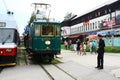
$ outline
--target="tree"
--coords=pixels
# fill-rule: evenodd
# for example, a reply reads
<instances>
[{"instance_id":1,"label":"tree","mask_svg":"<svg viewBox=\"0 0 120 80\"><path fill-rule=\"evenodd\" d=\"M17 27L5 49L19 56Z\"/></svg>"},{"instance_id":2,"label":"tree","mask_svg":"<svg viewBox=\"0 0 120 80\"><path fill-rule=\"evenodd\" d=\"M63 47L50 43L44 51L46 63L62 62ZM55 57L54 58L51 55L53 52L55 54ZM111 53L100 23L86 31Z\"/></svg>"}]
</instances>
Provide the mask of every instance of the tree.
<instances>
[{"instance_id":1,"label":"tree","mask_svg":"<svg viewBox=\"0 0 120 80\"><path fill-rule=\"evenodd\" d=\"M28 26L30 26L30 25L36 18L36 16L34 12L33 12L31 16L29 23L28 21Z\"/></svg>"},{"instance_id":2,"label":"tree","mask_svg":"<svg viewBox=\"0 0 120 80\"><path fill-rule=\"evenodd\" d=\"M70 19L75 16L71 11L71 13L67 12L64 18L64 20L66 20Z\"/></svg>"}]
</instances>

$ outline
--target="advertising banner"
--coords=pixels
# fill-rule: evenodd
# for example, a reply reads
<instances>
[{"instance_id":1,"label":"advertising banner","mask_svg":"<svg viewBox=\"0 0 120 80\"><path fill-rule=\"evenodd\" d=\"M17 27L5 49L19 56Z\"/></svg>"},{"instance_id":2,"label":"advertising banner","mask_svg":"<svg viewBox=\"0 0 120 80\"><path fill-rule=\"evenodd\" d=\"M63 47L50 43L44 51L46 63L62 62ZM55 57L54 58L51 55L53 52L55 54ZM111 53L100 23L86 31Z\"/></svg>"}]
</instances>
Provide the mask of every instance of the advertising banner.
<instances>
[{"instance_id":1,"label":"advertising banner","mask_svg":"<svg viewBox=\"0 0 120 80\"><path fill-rule=\"evenodd\" d=\"M62 36L69 35L70 35L70 27L69 27L65 26L67 27L63 27L61 28L62 32L61 34Z\"/></svg>"}]
</instances>

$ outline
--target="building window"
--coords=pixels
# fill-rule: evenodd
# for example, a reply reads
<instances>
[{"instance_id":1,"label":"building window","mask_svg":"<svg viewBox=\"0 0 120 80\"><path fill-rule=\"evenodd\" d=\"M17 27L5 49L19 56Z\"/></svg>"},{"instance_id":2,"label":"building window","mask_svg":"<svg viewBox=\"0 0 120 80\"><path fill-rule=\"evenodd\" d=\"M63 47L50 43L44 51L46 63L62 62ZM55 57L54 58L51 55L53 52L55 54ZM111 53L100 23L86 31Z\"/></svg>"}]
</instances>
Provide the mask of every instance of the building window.
<instances>
[{"instance_id":1,"label":"building window","mask_svg":"<svg viewBox=\"0 0 120 80\"><path fill-rule=\"evenodd\" d=\"M107 14L107 10L105 10L105 14Z\"/></svg>"},{"instance_id":2,"label":"building window","mask_svg":"<svg viewBox=\"0 0 120 80\"><path fill-rule=\"evenodd\" d=\"M97 29L97 22L95 22L95 29Z\"/></svg>"},{"instance_id":3,"label":"building window","mask_svg":"<svg viewBox=\"0 0 120 80\"><path fill-rule=\"evenodd\" d=\"M79 33L81 30L81 25L79 28Z\"/></svg>"},{"instance_id":4,"label":"building window","mask_svg":"<svg viewBox=\"0 0 120 80\"><path fill-rule=\"evenodd\" d=\"M98 28L102 27L100 25L100 21L98 21Z\"/></svg>"},{"instance_id":5,"label":"building window","mask_svg":"<svg viewBox=\"0 0 120 80\"><path fill-rule=\"evenodd\" d=\"M88 29L88 23L86 26L86 32Z\"/></svg>"},{"instance_id":6,"label":"building window","mask_svg":"<svg viewBox=\"0 0 120 80\"><path fill-rule=\"evenodd\" d=\"M100 12L98 12L98 16L100 16Z\"/></svg>"},{"instance_id":7,"label":"building window","mask_svg":"<svg viewBox=\"0 0 120 80\"><path fill-rule=\"evenodd\" d=\"M84 27L84 31L86 31L86 26L87 28L86 24Z\"/></svg>"},{"instance_id":8,"label":"building window","mask_svg":"<svg viewBox=\"0 0 120 80\"><path fill-rule=\"evenodd\" d=\"M82 26L82 33L84 30L84 26Z\"/></svg>"},{"instance_id":9,"label":"building window","mask_svg":"<svg viewBox=\"0 0 120 80\"><path fill-rule=\"evenodd\" d=\"M93 22L93 29L94 31L94 26L95 26Z\"/></svg>"},{"instance_id":10,"label":"building window","mask_svg":"<svg viewBox=\"0 0 120 80\"><path fill-rule=\"evenodd\" d=\"M89 31L90 24L88 24L88 29Z\"/></svg>"},{"instance_id":11,"label":"building window","mask_svg":"<svg viewBox=\"0 0 120 80\"><path fill-rule=\"evenodd\" d=\"M90 23L90 27L89 27L92 31L92 23Z\"/></svg>"},{"instance_id":12,"label":"building window","mask_svg":"<svg viewBox=\"0 0 120 80\"><path fill-rule=\"evenodd\" d=\"M108 18L108 21L110 21L110 18Z\"/></svg>"}]
</instances>

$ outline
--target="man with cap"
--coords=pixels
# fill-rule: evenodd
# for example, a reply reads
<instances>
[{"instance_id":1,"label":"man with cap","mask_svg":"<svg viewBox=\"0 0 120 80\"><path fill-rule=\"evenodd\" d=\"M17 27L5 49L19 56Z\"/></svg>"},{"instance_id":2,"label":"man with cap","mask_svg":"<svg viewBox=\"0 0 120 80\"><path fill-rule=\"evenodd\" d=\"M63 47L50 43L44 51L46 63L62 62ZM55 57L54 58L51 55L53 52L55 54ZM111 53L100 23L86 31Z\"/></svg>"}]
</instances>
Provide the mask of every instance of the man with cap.
<instances>
[{"instance_id":1,"label":"man with cap","mask_svg":"<svg viewBox=\"0 0 120 80\"><path fill-rule=\"evenodd\" d=\"M104 56L104 51L105 43L103 39L102 40L102 35L98 35L99 39L98 47L97 54L98 52L97 61L97 67L95 68L102 69L103 69Z\"/></svg>"}]
</instances>

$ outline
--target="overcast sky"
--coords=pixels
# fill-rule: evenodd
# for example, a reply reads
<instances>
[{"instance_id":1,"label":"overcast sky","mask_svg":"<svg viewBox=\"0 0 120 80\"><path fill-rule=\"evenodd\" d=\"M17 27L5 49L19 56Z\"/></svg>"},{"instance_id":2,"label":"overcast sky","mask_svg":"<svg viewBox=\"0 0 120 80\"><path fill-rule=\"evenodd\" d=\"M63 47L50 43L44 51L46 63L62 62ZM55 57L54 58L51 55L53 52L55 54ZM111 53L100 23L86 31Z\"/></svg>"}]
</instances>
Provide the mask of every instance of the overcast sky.
<instances>
[{"instance_id":1,"label":"overcast sky","mask_svg":"<svg viewBox=\"0 0 120 80\"><path fill-rule=\"evenodd\" d=\"M86 13L86 12L91 10L92 9L96 8L97 6L101 5L109 0L0 0L0 13L4 14L8 11L7 10L13 11L11 12L14 12L14 15L17 22L20 34L22 34L26 25L27 25L31 15L33 11L33 7L30 5L33 3L44 3L51 4L52 8L51 6L51 12L50 17L55 18L55 20L60 21L62 21L63 20L66 13L69 12L69 13L72 12L74 14L78 15Z\"/></svg>"}]
</instances>

